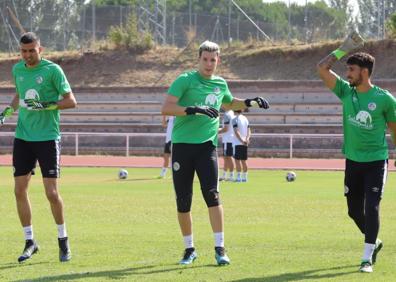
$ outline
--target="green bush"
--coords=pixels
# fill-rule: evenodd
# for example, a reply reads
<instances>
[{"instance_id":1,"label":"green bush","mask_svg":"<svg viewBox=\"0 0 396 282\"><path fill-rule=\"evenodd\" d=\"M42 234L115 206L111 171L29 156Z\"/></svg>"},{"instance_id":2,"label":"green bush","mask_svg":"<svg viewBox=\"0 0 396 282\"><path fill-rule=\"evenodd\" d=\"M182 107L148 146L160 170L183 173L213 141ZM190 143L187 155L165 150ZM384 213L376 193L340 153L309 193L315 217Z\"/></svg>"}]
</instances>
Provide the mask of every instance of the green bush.
<instances>
[{"instance_id":1,"label":"green bush","mask_svg":"<svg viewBox=\"0 0 396 282\"><path fill-rule=\"evenodd\" d=\"M389 18L387 22L386 23L386 29L388 34L390 38L396 38L396 13L393 13Z\"/></svg>"},{"instance_id":2,"label":"green bush","mask_svg":"<svg viewBox=\"0 0 396 282\"><path fill-rule=\"evenodd\" d=\"M129 50L129 51L142 52L149 50L154 46L152 35L148 32L139 32L137 27L137 23L136 16L134 15L129 18L127 25L125 27L119 26L112 26L108 33L108 38L117 48L121 48Z\"/></svg>"}]
</instances>

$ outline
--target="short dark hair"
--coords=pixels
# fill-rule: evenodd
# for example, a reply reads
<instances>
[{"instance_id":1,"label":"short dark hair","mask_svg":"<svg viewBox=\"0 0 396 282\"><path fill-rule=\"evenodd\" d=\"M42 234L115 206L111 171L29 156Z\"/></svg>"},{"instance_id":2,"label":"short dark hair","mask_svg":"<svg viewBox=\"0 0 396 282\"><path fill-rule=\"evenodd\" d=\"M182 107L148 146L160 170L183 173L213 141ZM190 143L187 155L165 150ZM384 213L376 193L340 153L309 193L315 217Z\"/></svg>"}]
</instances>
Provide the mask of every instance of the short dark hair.
<instances>
[{"instance_id":1,"label":"short dark hair","mask_svg":"<svg viewBox=\"0 0 396 282\"><path fill-rule=\"evenodd\" d=\"M40 40L38 36L33 32L27 32L23 34L22 35L20 39L20 43L23 44L27 44L35 42L40 42Z\"/></svg>"},{"instance_id":2,"label":"short dark hair","mask_svg":"<svg viewBox=\"0 0 396 282\"><path fill-rule=\"evenodd\" d=\"M357 65L362 68L367 68L368 70L369 75L370 77L373 71L375 62L375 58L371 55L367 53L363 52L357 52L359 53L355 53L348 57L347 61L347 65Z\"/></svg>"},{"instance_id":3,"label":"short dark hair","mask_svg":"<svg viewBox=\"0 0 396 282\"><path fill-rule=\"evenodd\" d=\"M206 40L199 46L199 57L201 57L203 51L212 52L216 52L217 55L221 54L220 53L220 49L219 45L213 42Z\"/></svg>"}]
</instances>

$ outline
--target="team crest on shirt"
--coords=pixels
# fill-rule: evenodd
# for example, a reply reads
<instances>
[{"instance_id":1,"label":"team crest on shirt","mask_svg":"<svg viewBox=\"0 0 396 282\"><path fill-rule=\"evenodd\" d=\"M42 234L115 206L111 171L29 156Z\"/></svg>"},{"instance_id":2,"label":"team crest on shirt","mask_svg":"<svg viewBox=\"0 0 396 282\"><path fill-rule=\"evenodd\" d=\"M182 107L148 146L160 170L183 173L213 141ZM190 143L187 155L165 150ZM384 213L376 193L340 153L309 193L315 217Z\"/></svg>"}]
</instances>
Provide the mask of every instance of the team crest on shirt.
<instances>
[{"instance_id":1,"label":"team crest on shirt","mask_svg":"<svg viewBox=\"0 0 396 282\"><path fill-rule=\"evenodd\" d=\"M43 77L41 76L37 76L36 79L37 84L41 84L43 81Z\"/></svg>"},{"instance_id":2,"label":"team crest on shirt","mask_svg":"<svg viewBox=\"0 0 396 282\"><path fill-rule=\"evenodd\" d=\"M25 94L25 99L35 99L39 100L39 92L38 94L37 90L33 89L30 89L26 91Z\"/></svg>"},{"instance_id":3,"label":"team crest on shirt","mask_svg":"<svg viewBox=\"0 0 396 282\"><path fill-rule=\"evenodd\" d=\"M218 93L219 95L221 91L219 87L215 87L213 90L214 94L218 95Z\"/></svg>"},{"instance_id":4,"label":"team crest on shirt","mask_svg":"<svg viewBox=\"0 0 396 282\"><path fill-rule=\"evenodd\" d=\"M368 109L371 111L374 111L376 108L376 104L374 102L370 102L368 105Z\"/></svg>"},{"instance_id":5,"label":"team crest on shirt","mask_svg":"<svg viewBox=\"0 0 396 282\"><path fill-rule=\"evenodd\" d=\"M216 105L217 101L217 99L216 95L212 94L210 94L206 97L205 102L205 104L208 105L212 106Z\"/></svg>"},{"instance_id":6,"label":"team crest on shirt","mask_svg":"<svg viewBox=\"0 0 396 282\"><path fill-rule=\"evenodd\" d=\"M20 82L24 81L24 77L23 76L19 76L18 79Z\"/></svg>"}]
</instances>

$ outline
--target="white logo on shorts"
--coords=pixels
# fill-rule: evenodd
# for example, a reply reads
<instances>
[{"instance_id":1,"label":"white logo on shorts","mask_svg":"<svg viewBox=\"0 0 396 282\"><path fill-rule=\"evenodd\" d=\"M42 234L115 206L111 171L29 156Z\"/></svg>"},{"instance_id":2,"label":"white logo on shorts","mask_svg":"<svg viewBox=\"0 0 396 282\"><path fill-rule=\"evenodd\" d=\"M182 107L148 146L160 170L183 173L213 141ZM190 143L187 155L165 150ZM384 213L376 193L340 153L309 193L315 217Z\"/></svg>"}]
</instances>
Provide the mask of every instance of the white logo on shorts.
<instances>
[{"instance_id":1,"label":"white logo on shorts","mask_svg":"<svg viewBox=\"0 0 396 282\"><path fill-rule=\"evenodd\" d=\"M180 164L178 162L174 162L173 165L173 169L174 171L178 171L180 168Z\"/></svg>"},{"instance_id":2,"label":"white logo on shorts","mask_svg":"<svg viewBox=\"0 0 396 282\"><path fill-rule=\"evenodd\" d=\"M349 187L345 185L344 188L344 194L348 194L349 192Z\"/></svg>"},{"instance_id":3,"label":"white logo on shorts","mask_svg":"<svg viewBox=\"0 0 396 282\"><path fill-rule=\"evenodd\" d=\"M377 187L373 187L372 190L374 193L378 193L380 189Z\"/></svg>"}]
</instances>

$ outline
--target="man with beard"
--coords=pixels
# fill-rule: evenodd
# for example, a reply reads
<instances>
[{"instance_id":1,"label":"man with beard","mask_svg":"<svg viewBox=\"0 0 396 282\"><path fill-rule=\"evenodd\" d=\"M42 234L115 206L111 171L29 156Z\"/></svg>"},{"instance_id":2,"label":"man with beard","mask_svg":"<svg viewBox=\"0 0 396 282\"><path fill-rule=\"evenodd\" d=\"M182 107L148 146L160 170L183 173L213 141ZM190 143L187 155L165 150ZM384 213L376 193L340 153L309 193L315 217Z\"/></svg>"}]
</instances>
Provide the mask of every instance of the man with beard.
<instances>
[{"instance_id":1,"label":"man with beard","mask_svg":"<svg viewBox=\"0 0 396 282\"><path fill-rule=\"evenodd\" d=\"M369 54L361 52L353 54L347 58L347 67L346 74L348 81L344 80L331 70L333 64L351 51L363 45L363 40L357 32L352 32L345 40L341 46L319 62L317 68L320 77L328 88L340 99L343 105L343 120L344 142L342 151L346 158L346 163L344 183L344 194L347 200L348 214L354 221L365 237L363 254L359 272L372 272L378 253L384 244L377 237L379 229L379 207L385 185L388 165L388 148L385 135L387 127L389 128L395 144L396 122L396 99L386 90L372 84L370 79L374 66L375 58Z\"/></svg>"}]
</instances>

